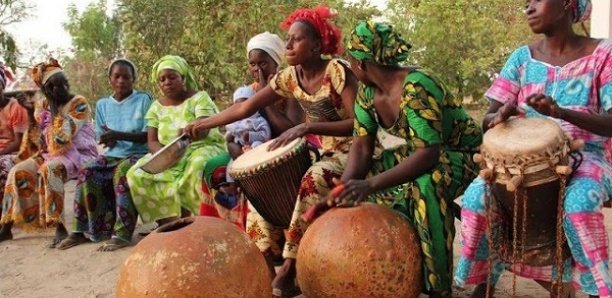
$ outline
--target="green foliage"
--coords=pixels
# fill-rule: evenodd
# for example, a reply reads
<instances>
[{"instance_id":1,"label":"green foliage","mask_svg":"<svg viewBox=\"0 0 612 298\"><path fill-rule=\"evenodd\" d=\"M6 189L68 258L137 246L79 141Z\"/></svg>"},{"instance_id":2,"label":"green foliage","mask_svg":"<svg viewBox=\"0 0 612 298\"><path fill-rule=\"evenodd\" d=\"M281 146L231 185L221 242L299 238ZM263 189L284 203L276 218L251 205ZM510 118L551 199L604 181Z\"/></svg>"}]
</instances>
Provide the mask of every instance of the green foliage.
<instances>
[{"instance_id":1,"label":"green foliage","mask_svg":"<svg viewBox=\"0 0 612 298\"><path fill-rule=\"evenodd\" d=\"M213 98L227 99L234 88L242 84L249 83L252 79L247 72L246 45L249 39L256 34L266 31L284 35L279 26L280 22L296 8L315 6L321 2L308 0L253 0L249 1L239 0L220 0L198 1L194 0L176 1L154 0L118 0L118 16L121 21L126 55L136 63L140 71L141 80L147 80L146 85L150 91L157 91L157 86L149 81L151 67L155 60L166 54L174 54L182 56L193 66L204 90L210 93ZM337 22L344 29L346 34L357 18L366 18L378 12L365 1L349 5L340 0L326 1L327 6L335 8L340 12Z\"/></svg>"},{"instance_id":2,"label":"green foliage","mask_svg":"<svg viewBox=\"0 0 612 298\"><path fill-rule=\"evenodd\" d=\"M71 36L75 50L74 57L65 57L64 67L69 75L73 92L81 94L92 100L97 99L109 93L108 82L106 68L112 59L120 54L120 26L116 18L106 15L107 5L105 0L99 0L98 2L88 5L83 12L79 13L75 5L71 4L68 9L69 21L65 23L64 27Z\"/></svg>"},{"instance_id":3,"label":"green foliage","mask_svg":"<svg viewBox=\"0 0 612 298\"><path fill-rule=\"evenodd\" d=\"M414 46L411 61L434 71L440 77L460 96L471 96L480 99L490 84L493 75L499 71L510 53L520 44L524 43L532 35L526 25L522 11L522 4L512 0L390 0L389 5L391 13L390 20L402 30L407 38Z\"/></svg>"},{"instance_id":4,"label":"green foliage","mask_svg":"<svg viewBox=\"0 0 612 298\"><path fill-rule=\"evenodd\" d=\"M7 65L14 70L17 66L17 61L20 54L13 37L5 30L5 26L22 21L29 16L28 11L33 6L25 4L27 3L23 0L0 0L0 52L3 59L6 64Z\"/></svg>"}]
</instances>

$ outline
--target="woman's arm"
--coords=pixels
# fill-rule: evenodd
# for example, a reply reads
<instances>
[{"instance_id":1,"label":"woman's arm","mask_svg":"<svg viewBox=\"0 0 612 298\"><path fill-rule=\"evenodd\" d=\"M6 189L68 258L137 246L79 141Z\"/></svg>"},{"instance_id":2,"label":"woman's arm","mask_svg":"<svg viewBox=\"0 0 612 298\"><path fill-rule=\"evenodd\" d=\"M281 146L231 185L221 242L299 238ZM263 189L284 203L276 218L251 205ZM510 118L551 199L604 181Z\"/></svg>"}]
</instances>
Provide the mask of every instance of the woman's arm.
<instances>
[{"instance_id":1,"label":"woman's arm","mask_svg":"<svg viewBox=\"0 0 612 298\"><path fill-rule=\"evenodd\" d=\"M147 136L147 143L149 150L151 153L155 153L160 150L163 146L159 141L158 138L158 129L154 127L148 127Z\"/></svg>"},{"instance_id":2,"label":"woman's arm","mask_svg":"<svg viewBox=\"0 0 612 298\"><path fill-rule=\"evenodd\" d=\"M8 143L4 149L0 150L0 155L3 155L15 153L19 150L23 137L24 133L20 133L14 132L14 139L9 143Z\"/></svg>"},{"instance_id":3,"label":"woman's arm","mask_svg":"<svg viewBox=\"0 0 612 298\"><path fill-rule=\"evenodd\" d=\"M270 105L262 109L262 111L265 115L270 125L274 137L281 134L287 130L299 124L304 122L304 114L302 109L297 100L291 99L286 99L286 105L284 113L278 110L274 105Z\"/></svg>"},{"instance_id":4,"label":"woman's arm","mask_svg":"<svg viewBox=\"0 0 612 298\"><path fill-rule=\"evenodd\" d=\"M343 174L341 178L341 182L345 183L352 179L364 179L367 175L371 167L371 162L373 154L375 142L375 136L362 136L358 137L354 137L349 151L347 163Z\"/></svg>"},{"instance_id":5,"label":"woman's arm","mask_svg":"<svg viewBox=\"0 0 612 298\"><path fill-rule=\"evenodd\" d=\"M597 114L591 114L567 109L558 106L551 97L543 94L535 94L527 97L527 104L540 113L548 116L566 121L578 127L598 135L606 137L612 137L612 109L608 109L607 113Z\"/></svg>"},{"instance_id":6,"label":"woman's arm","mask_svg":"<svg viewBox=\"0 0 612 298\"><path fill-rule=\"evenodd\" d=\"M212 128L228 124L248 117L256 112L260 109L273 103L282 98L277 94L268 86L254 95L250 99L233 105L221 112L213 116L205 118L198 119L189 124L184 128L184 132L191 138L193 139L200 135L202 131Z\"/></svg>"}]
</instances>

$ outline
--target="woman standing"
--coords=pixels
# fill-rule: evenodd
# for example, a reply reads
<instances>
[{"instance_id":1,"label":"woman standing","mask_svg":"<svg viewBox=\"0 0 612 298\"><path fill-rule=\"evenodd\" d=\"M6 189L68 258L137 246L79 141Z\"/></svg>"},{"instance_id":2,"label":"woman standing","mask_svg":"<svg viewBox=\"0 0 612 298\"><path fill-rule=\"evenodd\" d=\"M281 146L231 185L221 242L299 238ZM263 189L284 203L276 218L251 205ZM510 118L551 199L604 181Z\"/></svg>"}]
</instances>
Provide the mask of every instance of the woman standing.
<instances>
[{"instance_id":1,"label":"woman standing","mask_svg":"<svg viewBox=\"0 0 612 298\"><path fill-rule=\"evenodd\" d=\"M1 223L4 224L0 232L0 240L12 239L11 229L13 225L18 225L26 230L56 225L55 237L50 247L54 247L68 235L63 223L64 185L68 180L76 178L79 170L83 165L97 157L97 147L91 121L91 112L87 99L81 96L71 94L67 78L57 60L50 58L48 63L42 63L35 66L32 75L34 80L46 97L48 110L43 111L37 116L38 127L31 126L28 134L38 151L29 158L20 162L10 170L5 188ZM43 140L35 140L36 136L41 136ZM32 147L25 145L26 149Z\"/></svg>"},{"instance_id":2,"label":"woman standing","mask_svg":"<svg viewBox=\"0 0 612 298\"><path fill-rule=\"evenodd\" d=\"M340 31L330 20L336 15L328 8L321 5L313 9L298 9L285 19L281 26L288 30L285 58L290 66L277 73L270 81L269 85L258 92L249 100L232 106L216 116L193 122L184 130L193 137L204 130L233 122L247 117L262 108L282 100L296 100L302 106L307 118L306 123L299 124L281 134L273 144L272 148L281 146L297 138L310 134L322 136L322 160L314 164L303 177L283 252L285 262L276 276L272 284L275 296L289 296L298 292L294 282L295 276L295 260L300 240L307 226L299 217L322 196L326 196L333 184L331 179L341 175L345 165L352 131L354 98L357 90L357 81L348 68L337 59L326 57L338 55L342 51ZM253 231L255 237L266 237L266 232Z\"/></svg>"},{"instance_id":3,"label":"woman standing","mask_svg":"<svg viewBox=\"0 0 612 298\"><path fill-rule=\"evenodd\" d=\"M612 197L612 167L610 158L612 129L612 42L608 40L598 40L577 35L572 28L572 24L588 18L591 3L587 0L527 0L526 13L528 23L534 33L544 35L541 39L529 45L520 47L512 53L498 77L485 95L490 101L489 109L484 121L484 127L492 127L519 113L518 105L530 116L547 117L556 121L571 138L585 140L586 144L581 152L583 160L568 182L564 200L564 229L574 261L565 260L564 281L569 283L572 273L570 263L574 264L574 285L579 286L583 292L609 298L612 294L612 278L608 266L608 245L601 205ZM454 280L461 286L468 284L479 284L474 293L474 297L485 297L489 265L492 269L490 282L494 285L503 271L510 266L497 258L489 260L488 245L485 236L485 227L496 223L488 223L484 206L484 181L478 177L467 189L463 199L462 222L463 247ZM514 273L524 277L534 279L549 289L553 273L553 267L536 267L519 263Z\"/></svg>"},{"instance_id":4,"label":"woman standing","mask_svg":"<svg viewBox=\"0 0 612 298\"><path fill-rule=\"evenodd\" d=\"M81 170L75 195L74 212L75 217L73 232L58 245L58 249L66 249L90 241L110 240L100 247L99 251L113 251L130 244L137 220L138 215L130 194L125 175L131 166L146 153L147 128L145 116L152 102L151 95L132 89L136 76L136 68L132 62L126 59L116 59L108 66L108 79L114 94L96 101L95 131L98 141L107 148L103 155L85 165Z\"/></svg>"}]
</instances>

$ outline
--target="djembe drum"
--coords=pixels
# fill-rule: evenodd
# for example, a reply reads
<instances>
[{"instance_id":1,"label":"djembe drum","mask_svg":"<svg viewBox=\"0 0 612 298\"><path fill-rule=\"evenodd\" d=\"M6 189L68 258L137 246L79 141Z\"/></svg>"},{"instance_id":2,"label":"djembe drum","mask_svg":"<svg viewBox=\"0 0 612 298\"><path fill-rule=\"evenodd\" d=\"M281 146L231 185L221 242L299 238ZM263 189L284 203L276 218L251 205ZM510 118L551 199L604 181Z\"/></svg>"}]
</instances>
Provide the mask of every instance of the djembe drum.
<instances>
[{"instance_id":1,"label":"djembe drum","mask_svg":"<svg viewBox=\"0 0 612 298\"><path fill-rule=\"evenodd\" d=\"M563 200L567 176L571 174L570 159L570 152L578 149L584 144L580 141L571 142L557 123L545 118L515 118L494 127L484 135L480 153L474 156L475 161L479 163L482 170L480 175L488 182L485 200L489 220L500 219L500 224L492 224L488 233L490 249L499 255L502 260L512 264L520 263L535 266L561 265L563 261L569 254L562 228Z\"/></svg>"},{"instance_id":2,"label":"djembe drum","mask_svg":"<svg viewBox=\"0 0 612 298\"><path fill-rule=\"evenodd\" d=\"M271 151L267 150L273 139L241 155L228 167L228 172L240 185L247 198L264 219L277 227L288 228L296 201L298 189L302 178L312 164L312 158L306 142L301 138L295 140L284 146Z\"/></svg>"}]
</instances>

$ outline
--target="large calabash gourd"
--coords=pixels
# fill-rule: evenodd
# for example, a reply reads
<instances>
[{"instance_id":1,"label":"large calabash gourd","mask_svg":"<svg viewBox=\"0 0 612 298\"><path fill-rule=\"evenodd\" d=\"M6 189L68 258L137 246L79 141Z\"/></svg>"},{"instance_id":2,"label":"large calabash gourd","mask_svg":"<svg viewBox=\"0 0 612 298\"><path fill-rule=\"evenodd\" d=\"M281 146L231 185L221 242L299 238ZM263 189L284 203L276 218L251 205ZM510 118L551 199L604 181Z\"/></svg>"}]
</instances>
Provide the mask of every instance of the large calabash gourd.
<instances>
[{"instance_id":1,"label":"large calabash gourd","mask_svg":"<svg viewBox=\"0 0 612 298\"><path fill-rule=\"evenodd\" d=\"M247 235L229 222L214 217L190 217L162 226L145 238L136 246L123 264L117 283L116 297L269 297L271 292L271 277L263 255L249 239Z\"/></svg>"},{"instance_id":2,"label":"large calabash gourd","mask_svg":"<svg viewBox=\"0 0 612 298\"><path fill-rule=\"evenodd\" d=\"M297 258L297 276L300 287L305 297L418 297L422 289L422 259L418 236L407 220L388 207L367 203L353 208L335 208L322 215L309 227L300 243Z\"/></svg>"}]
</instances>

